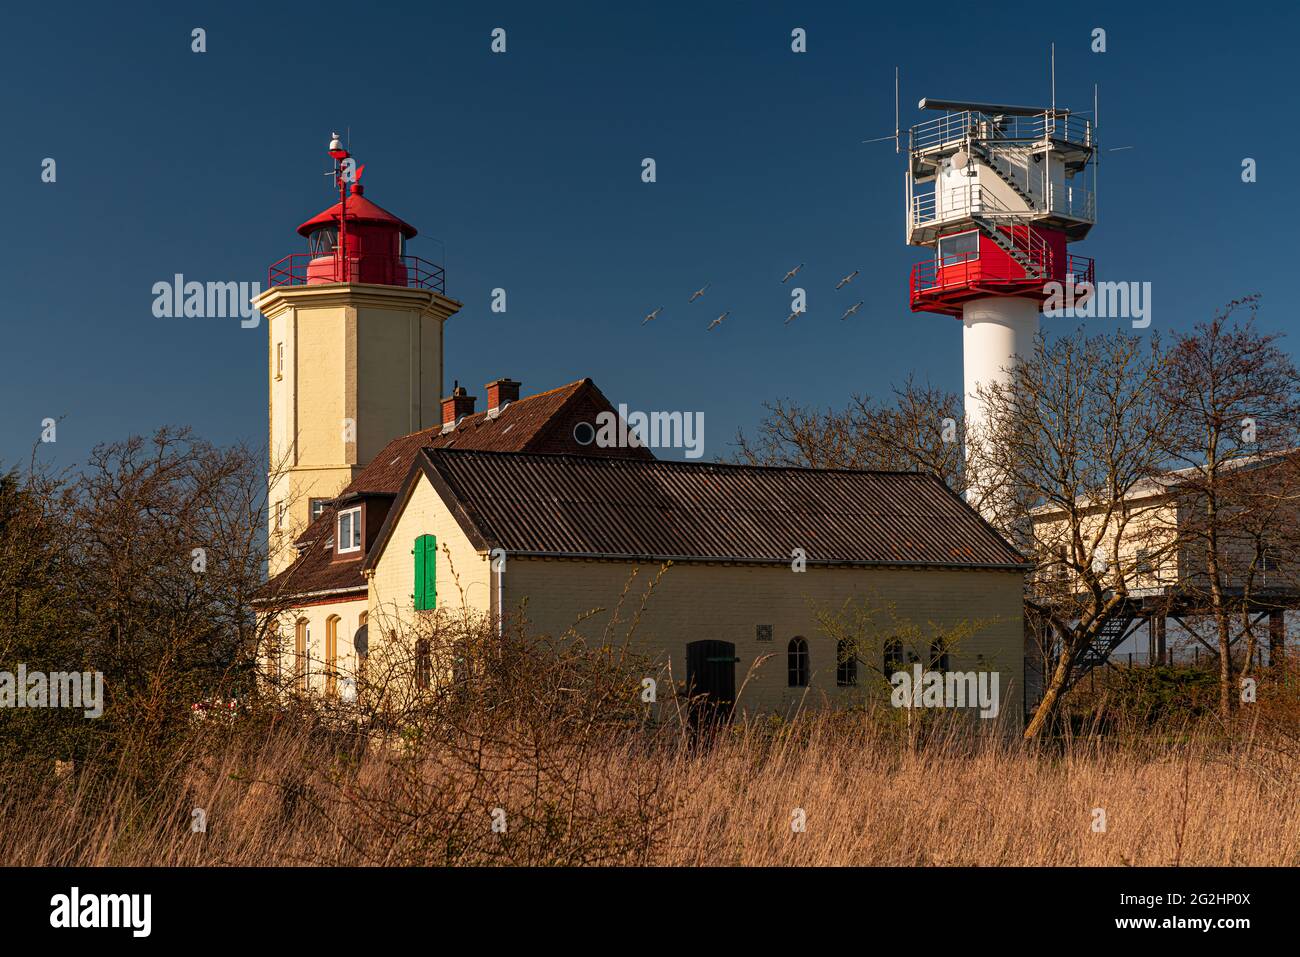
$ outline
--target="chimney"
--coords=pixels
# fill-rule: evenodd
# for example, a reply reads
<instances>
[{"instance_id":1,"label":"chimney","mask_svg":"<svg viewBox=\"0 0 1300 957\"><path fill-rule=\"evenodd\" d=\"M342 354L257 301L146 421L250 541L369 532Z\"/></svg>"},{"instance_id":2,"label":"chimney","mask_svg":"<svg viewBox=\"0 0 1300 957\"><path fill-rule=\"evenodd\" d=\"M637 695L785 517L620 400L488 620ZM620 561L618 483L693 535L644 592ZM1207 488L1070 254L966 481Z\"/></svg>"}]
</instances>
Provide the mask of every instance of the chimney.
<instances>
[{"instance_id":1,"label":"chimney","mask_svg":"<svg viewBox=\"0 0 1300 957\"><path fill-rule=\"evenodd\" d=\"M464 416L473 414L476 397L468 395L465 389L456 384L450 396L442 399L442 422L444 431L452 429Z\"/></svg>"},{"instance_id":2,"label":"chimney","mask_svg":"<svg viewBox=\"0 0 1300 957\"><path fill-rule=\"evenodd\" d=\"M495 416L504 405L518 400L521 386L520 382L507 378L501 378L486 384L486 402L488 415Z\"/></svg>"}]
</instances>

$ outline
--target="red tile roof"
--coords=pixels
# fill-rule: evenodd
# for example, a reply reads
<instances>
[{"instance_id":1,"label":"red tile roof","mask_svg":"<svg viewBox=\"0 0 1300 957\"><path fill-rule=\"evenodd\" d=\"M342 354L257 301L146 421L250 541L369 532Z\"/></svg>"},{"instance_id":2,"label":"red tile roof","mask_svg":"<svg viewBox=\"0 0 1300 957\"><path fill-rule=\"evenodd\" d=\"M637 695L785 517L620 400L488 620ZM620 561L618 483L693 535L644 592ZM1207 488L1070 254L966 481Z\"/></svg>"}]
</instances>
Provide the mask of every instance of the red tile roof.
<instances>
[{"instance_id":1,"label":"red tile roof","mask_svg":"<svg viewBox=\"0 0 1300 957\"><path fill-rule=\"evenodd\" d=\"M447 448L490 451L564 452L584 449L573 437L573 426L582 421L593 423L600 412L616 410L590 379L583 379L548 391L524 397L508 404L493 417L487 410L463 417L454 430L444 432L440 425L391 440L339 495L337 501L353 495L397 495L421 448ZM295 541L301 552L295 563L264 585L263 596L297 596L348 589L363 592L366 588L360 561L334 562L332 548L332 533L336 512L329 506ZM644 448L598 450L593 445L589 451L606 456L654 460L653 453Z\"/></svg>"}]
</instances>

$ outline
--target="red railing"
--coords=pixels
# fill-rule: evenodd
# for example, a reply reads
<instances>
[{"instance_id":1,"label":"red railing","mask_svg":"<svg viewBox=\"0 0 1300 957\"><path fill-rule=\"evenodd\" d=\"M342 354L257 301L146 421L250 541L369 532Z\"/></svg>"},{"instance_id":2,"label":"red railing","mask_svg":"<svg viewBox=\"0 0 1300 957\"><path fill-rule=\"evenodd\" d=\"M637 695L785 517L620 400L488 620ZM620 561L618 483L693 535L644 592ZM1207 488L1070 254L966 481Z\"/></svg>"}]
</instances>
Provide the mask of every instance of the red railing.
<instances>
[{"instance_id":1,"label":"red railing","mask_svg":"<svg viewBox=\"0 0 1300 957\"><path fill-rule=\"evenodd\" d=\"M942 259L936 258L915 263L911 276L910 289L913 299L918 292L925 292L938 289L963 287L970 284L979 278L979 252L975 252L956 256L947 256Z\"/></svg>"},{"instance_id":2,"label":"red railing","mask_svg":"<svg viewBox=\"0 0 1300 957\"><path fill-rule=\"evenodd\" d=\"M1020 264L1012 262L1016 268L1013 274L1001 274L985 267L978 252L924 260L914 264L910 277L910 295L914 306L920 299L949 297L970 298L962 293L967 290L976 295L980 289L997 295L999 287L1013 287L1015 294L1024 294L1025 285L1040 281L1045 284L1051 281L1066 282L1070 276L1076 287L1082 283L1095 284L1095 264L1092 258L1066 253L1064 271L1056 268L1056 258L1045 248L1034 258L1037 275L1021 272Z\"/></svg>"},{"instance_id":3,"label":"red railing","mask_svg":"<svg viewBox=\"0 0 1300 957\"><path fill-rule=\"evenodd\" d=\"M268 270L268 287L334 283L344 281L374 283L432 290L445 294L445 271L442 267L416 256L349 256L346 268L337 254L294 253L271 265ZM339 279L345 272L347 278Z\"/></svg>"},{"instance_id":4,"label":"red railing","mask_svg":"<svg viewBox=\"0 0 1300 957\"><path fill-rule=\"evenodd\" d=\"M1085 282L1095 285L1095 263L1092 258L1080 256L1073 254L1067 254L1067 260L1066 271L1067 275L1072 276L1075 285Z\"/></svg>"}]
</instances>

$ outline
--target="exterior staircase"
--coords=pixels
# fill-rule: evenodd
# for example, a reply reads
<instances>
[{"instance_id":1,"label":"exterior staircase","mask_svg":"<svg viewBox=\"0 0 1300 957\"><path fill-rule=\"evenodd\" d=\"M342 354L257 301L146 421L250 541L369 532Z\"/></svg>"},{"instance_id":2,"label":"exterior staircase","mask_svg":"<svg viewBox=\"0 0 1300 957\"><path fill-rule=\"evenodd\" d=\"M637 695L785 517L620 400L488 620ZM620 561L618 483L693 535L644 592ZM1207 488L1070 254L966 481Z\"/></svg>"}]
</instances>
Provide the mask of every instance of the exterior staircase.
<instances>
[{"instance_id":1,"label":"exterior staircase","mask_svg":"<svg viewBox=\"0 0 1300 957\"><path fill-rule=\"evenodd\" d=\"M1091 671L1106 664L1110 655L1129 635L1131 627L1136 618L1132 613L1120 613L1105 620L1095 635L1091 644L1083 648L1072 669L1071 678L1066 690L1072 687Z\"/></svg>"},{"instance_id":2,"label":"exterior staircase","mask_svg":"<svg viewBox=\"0 0 1300 957\"><path fill-rule=\"evenodd\" d=\"M1030 210L1036 210L1038 205L1026 189L1019 184L1004 163L1000 155L989 149L984 142L972 139L969 144L972 152L996 175L1022 199Z\"/></svg>"},{"instance_id":3,"label":"exterior staircase","mask_svg":"<svg viewBox=\"0 0 1300 957\"><path fill-rule=\"evenodd\" d=\"M979 212L971 211L971 219L979 228L1025 270L1026 279L1048 279L1052 271L1052 255L1050 247L1031 225L1031 220L1026 213L1012 210L1006 206L992 194L981 189Z\"/></svg>"},{"instance_id":4,"label":"exterior staircase","mask_svg":"<svg viewBox=\"0 0 1300 957\"><path fill-rule=\"evenodd\" d=\"M979 215L972 215L972 220L986 235L1024 269L1026 277L1030 279L1046 279L1051 275L1052 259L1051 250L1044 239L1034 230L1026 217L1011 214L990 211Z\"/></svg>"}]
</instances>

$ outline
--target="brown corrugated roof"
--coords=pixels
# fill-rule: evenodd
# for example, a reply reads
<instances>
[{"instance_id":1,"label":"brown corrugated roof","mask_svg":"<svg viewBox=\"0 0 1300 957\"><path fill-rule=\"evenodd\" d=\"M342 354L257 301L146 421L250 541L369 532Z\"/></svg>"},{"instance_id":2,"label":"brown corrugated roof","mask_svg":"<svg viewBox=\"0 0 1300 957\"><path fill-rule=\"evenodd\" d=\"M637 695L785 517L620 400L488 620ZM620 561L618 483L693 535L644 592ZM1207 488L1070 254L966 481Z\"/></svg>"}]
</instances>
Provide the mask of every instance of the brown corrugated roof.
<instances>
[{"instance_id":1,"label":"brown corrugated roof","mask_svg":"<svg viewBox=\"0 0 1300 957\"><path fill-rule=\"evenodd\" d=\"M515 452L519 451L558 452L580 448L571 432L577 421L594 422L598 413L615 410L591 379L582 379L560 387L510 402L493 417L487 410L463 417L454 430L444 432L440 425L391 440L339 495L338 500L353 495L395 495L400 492L418 452L425 447ZM296 540L301 552L295 563L265 584L263 595L302 595L348 588L364 592L366 585L359 561L333 562L332 544L335 509L329 506ZM605 455L653 460L653 454L646 447L604 450Z\"/></svg>"},{"instance_id":2,"label":"brown corrugated roof","mask_svg":"<svg viewBox=\"0 0 1300 957\"><path fill-rule=\"evenodd\" d=\"M760 467L682 462L623 460L574 455L514 454L427 448L424 452L427 474L480 544L512 553L584 557L772 562L788 564L795 548L803 549L810 563L1021 567L1025 560L972 509L934 476L919 473ZM383 547L383 532L372 551L372 560Z\"/></svg>"},{"instance_id":3,"label":"brown corrugated roof","mask_svg":"<svg viewBox=\"0 0 1300 957\"><path fill-rule=\"evenodd\" d=\"M308 545L290 567L268 581L258 595L263 599L317 596L337 592L354 592L365 595L367 587L360 560L334 561L333 535L325 535Z\"/></svg>"}]
</instances>

